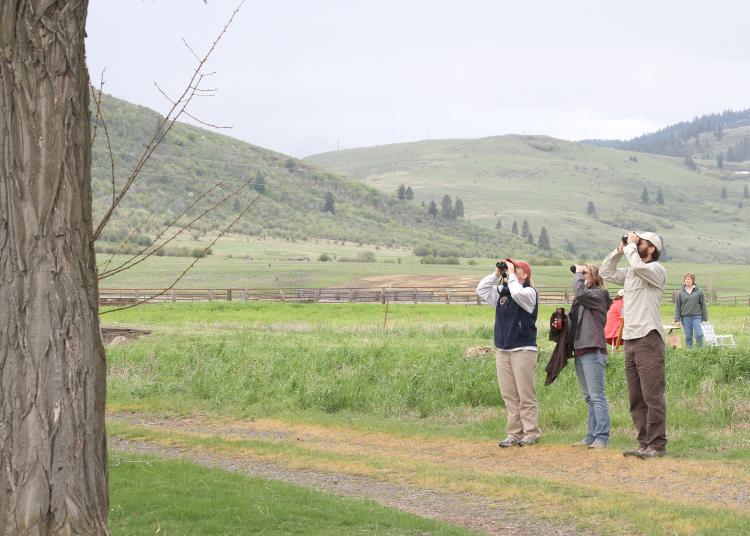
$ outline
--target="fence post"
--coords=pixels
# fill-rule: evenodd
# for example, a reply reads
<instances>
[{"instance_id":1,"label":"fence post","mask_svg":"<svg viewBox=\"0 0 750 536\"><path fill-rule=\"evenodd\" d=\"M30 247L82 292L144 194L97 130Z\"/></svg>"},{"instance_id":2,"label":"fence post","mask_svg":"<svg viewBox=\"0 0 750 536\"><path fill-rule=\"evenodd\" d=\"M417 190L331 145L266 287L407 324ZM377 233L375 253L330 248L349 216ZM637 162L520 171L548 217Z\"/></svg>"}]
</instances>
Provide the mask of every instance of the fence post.
<instances>
[{"instance_id":1,"label":"fence post","mask_svg":"<svg viewBox=\"0 0 750 536\"><path fill-rule=\"evenodd\" d=\"M284 302L285 300L285 294L283 289L280 289L280 292L281 302Z\"/></svg>"},{"instance_id":2,"label":"fence post","mask_svg":"<svg viewBox=\"0 0 750 536\"><path fill-rule=\"evenodd\" d=\"M214 296L213 289L210 289L208 290L209 302L211 302L214 300Z\"/></svg>"},{"instance_id":3,"label":"fence post","mask_svg":"<svg viewBox=\"0 0 750 536\"><path fill-rule=\"evenodd\" d=\"M227 301L231 302L232 300L232 289L230 288L231 289L227 289Z\"/></svg>"},{"instance_id":4,"label":"fence post","mask_svg":"<svg viewBox=\"0 0 750 536\"><path fill-rule=\"evenodd\" d=\"M414 293L414 304L417 304L418 300L418 292L415 288Z\"/></svg>"},{"instance_id":5,"label":"fence post","mask_svg":"<svg viewBox=\"0 0 750 536\"><path fill-rule=\"evenodd\" d=\"M315 299L316 303L319 303L320 301L321 291L320 289L316 289L315 295Z\"/></svg>"},{"instance_id":6,"label":"fence post","mask_svg":"<svg viewBox=\"0 0 750 536\"><path fill-rule=\"evenodd\" d=\"M140 294L138 289L135 289L134 292L134 303L138 303L140 300Z\"/></svg>"},{"instance_id":7,"label":"fence post","mask_svg":"<svg viewBox=\"0 0 750 536\"><path fill-rule=\"evenodd\" d=\"M353 289L349 289L348 295L348 299L349 303L352 303L354 300L354 293Z\"/></svg>"},{"instance_id":8,"label":"fence post","mask_svg":"<svg viewBox=\"0 0 750 536\"><path fill-rule=\"evenodd\" d=\"M174 288L172 288L171 293L171 300L172 302L176 302L176 289Z\"/></svg>"}]
</instances>

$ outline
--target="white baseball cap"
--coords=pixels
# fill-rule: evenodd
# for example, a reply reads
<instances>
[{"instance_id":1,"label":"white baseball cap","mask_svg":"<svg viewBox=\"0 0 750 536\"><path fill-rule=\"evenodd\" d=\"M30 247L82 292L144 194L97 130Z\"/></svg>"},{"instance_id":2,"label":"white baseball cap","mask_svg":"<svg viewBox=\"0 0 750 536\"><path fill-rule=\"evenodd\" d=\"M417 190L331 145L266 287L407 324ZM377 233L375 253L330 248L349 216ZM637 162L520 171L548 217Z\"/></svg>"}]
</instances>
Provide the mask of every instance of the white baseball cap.
<instances>
[{"instance_id":1,"label":"white baseball cap","mask_svg":"<svg viewBox=\"0 0 750 536\"><path fill-rule=\"evenodd\" d=\"M660 237L656 233L650 232L635 232L639 237L650 242L654 245L657 251L662 252L662 242Z\"/></svg>"}]
</instances>

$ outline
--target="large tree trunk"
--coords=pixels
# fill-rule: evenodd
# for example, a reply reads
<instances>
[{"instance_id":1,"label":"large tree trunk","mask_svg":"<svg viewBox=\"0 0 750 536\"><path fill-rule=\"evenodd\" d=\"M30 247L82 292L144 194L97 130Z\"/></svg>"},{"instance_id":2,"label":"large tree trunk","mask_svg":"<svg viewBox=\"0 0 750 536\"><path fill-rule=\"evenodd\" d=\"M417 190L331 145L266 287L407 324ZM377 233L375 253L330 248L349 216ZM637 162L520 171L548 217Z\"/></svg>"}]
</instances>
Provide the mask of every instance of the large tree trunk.
<instances>
[{"instance_id":1,"label":"large tree trunk","mask_svg":"<svg viewBox=\"0 0 750 536\"><path fill-rule=\"evenodd\" d=\"M98 289L92 235L90 175L91 159L89 96L84 43L87 0L0 0L0 535L107 534L106 521L108 506L105 426L105 361L97 314Z\"/></svg>"}]
</instances>

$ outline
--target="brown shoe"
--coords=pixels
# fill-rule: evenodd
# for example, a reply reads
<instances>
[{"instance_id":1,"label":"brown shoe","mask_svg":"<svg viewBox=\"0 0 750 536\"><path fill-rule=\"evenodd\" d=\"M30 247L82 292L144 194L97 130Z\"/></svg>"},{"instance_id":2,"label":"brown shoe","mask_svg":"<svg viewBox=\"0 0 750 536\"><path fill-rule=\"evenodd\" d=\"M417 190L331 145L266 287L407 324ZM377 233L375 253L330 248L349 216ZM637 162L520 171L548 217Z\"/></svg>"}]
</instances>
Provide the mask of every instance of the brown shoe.
<instances>
[{"instance_id":1,"label":"brown shoe","mask_svg":"<svg viewBox=\"0 0 750 536\"><path fill-rule=\"evenodd\" d=\"M626 457L639 457L642 452L646 450L645 446L644 448L639 446L638 448L631 450L627 450L623 452L623 456Z\"/></svg>"},{"instance_id":2,"label":"brown shoe","mask_svg":"<svg viewBox=\"0 0 750 536\"><path fill-rule=\"evenodd\" d=\"M666 455L666 450L659 450L649 447L640 452L640 453L635 455L641 459L646 459L651 458L662 457Z\"/></svg>"}]
</instances>

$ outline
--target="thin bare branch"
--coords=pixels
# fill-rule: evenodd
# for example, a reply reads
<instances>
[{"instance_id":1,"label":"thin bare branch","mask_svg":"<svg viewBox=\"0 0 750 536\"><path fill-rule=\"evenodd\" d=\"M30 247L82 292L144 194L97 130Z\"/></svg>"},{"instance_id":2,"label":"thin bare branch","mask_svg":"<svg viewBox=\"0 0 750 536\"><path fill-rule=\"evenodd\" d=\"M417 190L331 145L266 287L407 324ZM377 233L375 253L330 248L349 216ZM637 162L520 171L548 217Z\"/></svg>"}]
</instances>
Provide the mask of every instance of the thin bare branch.
<instances>
[{"instance_id":1,"label":"thin bare branch","mask_svg":"<svg viewBox=\"0 0 750 536\"><path fill-rule=\"evenodd\" d=\"M206 196L223 183L222 179L213 186L204 192L199 196L170 222L164 228L151 242L151 243L142 249L132 257L113 269L108 271L103 271L99 275L99 279L102 279L106 277L112 272L118 271L122 268L125 269L131 265L134 261L143 255L158 242L165 233L184 215L201 201ZM155 248L152 253L157 250Z\"/></svg>"},{"instance_id":2,"label":"thin bare branch","mask_svg":"<svg viewBox=\"0 0 750 536\"><path fill-rule=\"evenodd\" d=\"M196 60L201 61L201 59L193 49L184 38L181 38L182 42L194 57Z\"/></svg>"},{"instance_id":3,"label":"thin bare branch","mask_svg":"<svg viewBox=\"0 0 750 536\"><path fill-rule=\"evenodd\" d=\"M202 125L213 128L220 129L230 129L234 126L229 126L215 125L201 120L195 116L191 114L184 109L181 113L191 118ZM174 105L178 103L173 101L159 85L155 81L154 84L157 89L168 101ZM209 91L207 90L200 90L199 88L195 88L195 91ZM194 95L197 96L214 96L212 95Z\"/></svg>"},{"instance_id":4,"label":"thin bare branch","mask_svg":"<svg viewBox=\"0 0 750 536\"><path fill-rule=\"evenodd\" d=\"M105 67L102 72L100 82L100 86L97 96L97 91L93 84L90 85L97 111L96 116L97 120L95 124L95 130L92 139L92 147L94 143L96 135L96 128L100 120L105 133L110 161L111 169L112 195L112 202L114 202L116 189L115 182L115 165L111 142L106 122L101 109L101 104L103 91Z\"/></svg>"},{"instance_id":5,"label":"thin bare branch","mask_svg":"<svg viewBox=\"0 0 750 536\"><path fill-rule=\"evenodd\" d=\"M101 280L133 267L138 264L144 261L154 254L180 235L181 233L190 228L193 224L218 207L245 189L255 179L249 179L236 190L215 203L180 229L173 235L157 247L150 251L141 258L130 263L109 271L100 275L99 278Z\"/></svg>"},{"instance_id":6,"label":"thin bare branch","mask_svg":"<svg viewBox=\"0 0 750 536\"><path fill-rule=\"evenodd\" d=\"M208 51L198 63L181 96L177 100L156 130L130 175L97 226L93 236L93 240L97 239L111 218L113 213L143 168L150 157L174 125L178 118L184 113L187 106L195 93L196 80L201 80L205 76L201 71L218 44L224 36L241 8L245 0L242 0L231 16L218 36L213 43Z\"/></svg>"},{"instance_id":7,"label":"thin bare branch","mask_svg":"<svg viewBox=\"0 0 750 536\"><path fill-rule=\"evenodd\" d=\"M179 282L193 267L215 244L220 238L226 234L255 203L260 199L261 195L259 193L245 208L224 230L220 232L214 240L204 249L201 257L197 257L168 287L157 293L145 299L130 305L99 312L100 315L117 311L132 308L152 300L164 294L176 286Z\"/></svg>"},{"instance_id":8,"label":"thin bare branch","mask_svg":"<svg viewBox=\"0 0 750 536\"><path fill-rule=\"evenodd\" d=\"M103 266L101 270L106 272L106 269L111 263L116 255L120 253L125 246L130 240L150 219L154 214L153 212L148 214L144 220L142 220L140 224L133 229L121 243L118 248L111 256L106 262Z\"/></svg>"},{"instance_id":9,"label":"thin bare branch","mask_svg":"<svg viewBox=\"0 0 750 536\"><path fill-rule=\"evenodd\" d=\"M91 144L93 148L93 146L96 138L98 126L98 121L100 117L100 109L101 99L104 82L104 73L106 70L106 66L102 71L100 81L99 93L97 98L97 94L92 85L91 89L94 101L97 106L97 111L96 118L92 135L92 140Z\"/></svg>"}]
</instances>

